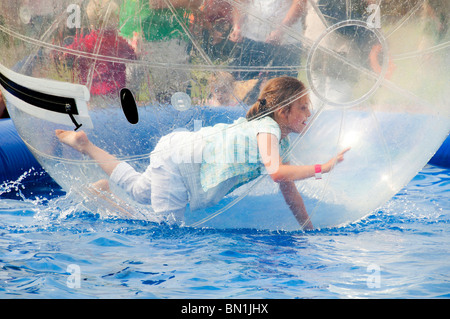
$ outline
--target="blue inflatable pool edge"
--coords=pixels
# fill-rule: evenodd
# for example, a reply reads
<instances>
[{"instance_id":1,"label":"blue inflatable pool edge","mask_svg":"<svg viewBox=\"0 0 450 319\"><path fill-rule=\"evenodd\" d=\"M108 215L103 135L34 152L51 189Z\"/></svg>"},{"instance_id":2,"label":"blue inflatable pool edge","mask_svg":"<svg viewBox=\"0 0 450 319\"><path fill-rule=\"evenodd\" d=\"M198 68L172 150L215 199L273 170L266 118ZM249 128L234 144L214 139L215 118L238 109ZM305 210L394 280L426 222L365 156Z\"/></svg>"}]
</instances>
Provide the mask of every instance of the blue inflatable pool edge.
<instances>
[{"instance_id":1,"label":"blue inflatable pool edge","mask_svg":"<svg viewBox=\"0 0 450 319\"><path fill-rule=\"evenodd\" d=\"M9 119L0 119L0 184L9 181L15 181L27 172L31 173L22 182L23 184L39 182L41 184L55 183L51 177L47 174L28 149L16 130L13 121ZM442 145L429 162L429 164L446 168L450 168L450 136L448 136Z\"/></svg>"},{"instance_id":2,"label":"blue inflatable pool edge","mask_svg":"<svg viewBox=\"0 0 450 319\"><path fill-rule=\"evenodd\" d=\"M53 180L46 172L28 149L23 141L20 137L11 119L7 118L5 119L0 119L0 185L9 181L16 181L22 177L21 184L26 186L31 184L44 186L46 185L53 184L57 185ZM3 198L6 194L1 194Z\"/></svg>"},{"instance_id":3,"label":"blue inflatable pool edge","mask_svg":"<svg viewBox=\"0 0 450 319\"><path fill-rule=\"evenodd\" d=\"M446 139L438 150L432 158L430 159L429 164L437 166L445 167L446 168L450 168L450 135L448 135Z\"/></svg>"}]
</instances>

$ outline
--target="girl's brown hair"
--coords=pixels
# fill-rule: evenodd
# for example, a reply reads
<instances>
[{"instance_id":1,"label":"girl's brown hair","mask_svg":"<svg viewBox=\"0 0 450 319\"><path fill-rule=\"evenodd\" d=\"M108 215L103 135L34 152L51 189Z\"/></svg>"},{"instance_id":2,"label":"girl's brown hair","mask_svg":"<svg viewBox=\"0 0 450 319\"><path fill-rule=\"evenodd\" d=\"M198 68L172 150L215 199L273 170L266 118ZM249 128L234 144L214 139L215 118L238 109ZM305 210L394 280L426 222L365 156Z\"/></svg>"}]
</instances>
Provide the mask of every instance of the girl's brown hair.
<instances>
[{"instance_id":1,"label":"girl's brown hair","mask_svg":"<svg viewBox=\"0 0 450 319\"><path fill-rule=\"evenodd\" d=\"M255 102L247 112L246 117L249 120L253 119L257 117L267 115L273 118L275 110L280 107L290 108L291 103L307 93L304 84L299 80L292 77L285 76L271 79L266 83L256 103Z\"/></svg>"}]
</instances>

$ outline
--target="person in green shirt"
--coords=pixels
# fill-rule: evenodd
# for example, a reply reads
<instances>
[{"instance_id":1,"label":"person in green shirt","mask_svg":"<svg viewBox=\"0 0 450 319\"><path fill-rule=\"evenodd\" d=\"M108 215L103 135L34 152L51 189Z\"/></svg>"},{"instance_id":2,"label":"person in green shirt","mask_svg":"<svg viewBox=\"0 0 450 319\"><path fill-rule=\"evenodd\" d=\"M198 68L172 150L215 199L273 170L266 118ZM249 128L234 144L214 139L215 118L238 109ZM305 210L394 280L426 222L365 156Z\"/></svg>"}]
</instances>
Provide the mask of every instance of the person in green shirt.
<instances>
[{"instance_id":1,"label":"person in green shirt","mask_svg":"<svg viewBox=\"0 0 450 319\"><path fill-rule=\"evenodd\" d=\"M121 5L119 22L120 28L120 34L134 44L140 60L148 62L144 68L140 65L132 71L136 78L149 78L149 90L158 103L168 103L172 94L179 91L186 91L190 78L189 70L186 66L189 60L188 45L188 32L192 11L198 9L202 1L198 0L177 0L173 1L155 0L124 0Z\"/></svg>"}]
</instances>

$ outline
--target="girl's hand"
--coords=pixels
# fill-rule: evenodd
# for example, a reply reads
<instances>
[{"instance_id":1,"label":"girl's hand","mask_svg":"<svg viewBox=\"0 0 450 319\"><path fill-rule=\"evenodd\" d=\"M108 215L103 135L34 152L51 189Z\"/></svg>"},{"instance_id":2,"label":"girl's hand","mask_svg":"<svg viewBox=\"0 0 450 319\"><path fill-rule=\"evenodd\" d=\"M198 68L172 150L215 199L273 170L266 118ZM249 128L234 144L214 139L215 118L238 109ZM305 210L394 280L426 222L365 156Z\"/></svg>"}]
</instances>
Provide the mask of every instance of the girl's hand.
<instances>
[{"instance_id":1,"label":"girl's hand","mask_svg":"<svg viewBox=\"0 0 450 319\"><path fill-rule=\"evenodd\" d=\"M350 146L342 151L335 157L334 157L327 162L327 163L322 165L322 172L327 173L331 171L337 163L339 163L343 161L344 159L344 154L348 151L350 150Z\"/></svg>"},{"instance_id":2,"label":"girl's hand","mask_svg":"<svg viewBox=\"0 0 450 319\"><path fill-rule=\"evenodd\" d=\"M275 29L277 30L272 31L266 39L266 41L264 42L275 45L280 45L282 41L283 31L284 30L279 29Z\"/></svg>"}]
</instances>

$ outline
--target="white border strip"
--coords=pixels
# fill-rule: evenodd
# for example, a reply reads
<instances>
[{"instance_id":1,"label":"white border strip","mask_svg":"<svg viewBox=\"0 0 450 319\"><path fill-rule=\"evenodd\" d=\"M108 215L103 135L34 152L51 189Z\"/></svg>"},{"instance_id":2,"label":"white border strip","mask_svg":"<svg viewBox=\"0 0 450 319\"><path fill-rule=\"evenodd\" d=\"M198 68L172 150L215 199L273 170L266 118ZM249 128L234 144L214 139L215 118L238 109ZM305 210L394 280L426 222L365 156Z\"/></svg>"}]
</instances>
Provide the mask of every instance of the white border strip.
<instances>
[{"instance_id":1,"label":"white border strip","mask_svg":"<svg viewBox=\"0 0 450 319\"><path fill-rule=\"evenodd\" d=\"M47 94L69 98L73 98L75 100L79 115L73 115L76 121L84 126L82 127L93 129L93 124L88 111L87 103L90 99L90 93L86 86L59 81L31 77L20 74L13 71L0 64L0 72L4 74L9 79L23 86L32 90ZM3 94L9 103L26 113L40 119L70 126L74 125L68 114L58 113L40 108L27 103L11 94L1 86Z\"/></svg>"}]
</instances>

